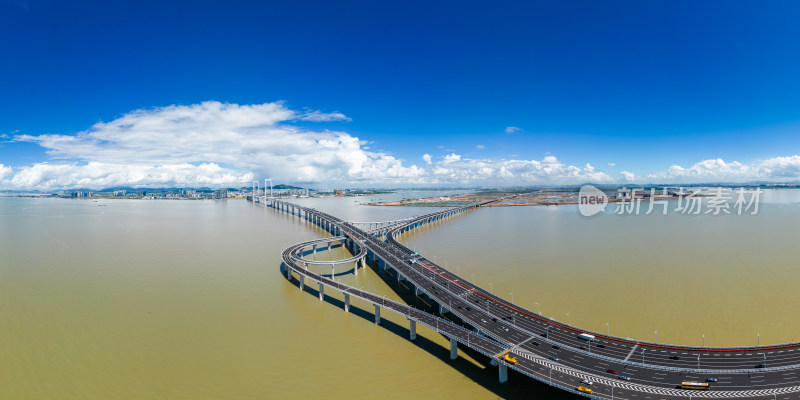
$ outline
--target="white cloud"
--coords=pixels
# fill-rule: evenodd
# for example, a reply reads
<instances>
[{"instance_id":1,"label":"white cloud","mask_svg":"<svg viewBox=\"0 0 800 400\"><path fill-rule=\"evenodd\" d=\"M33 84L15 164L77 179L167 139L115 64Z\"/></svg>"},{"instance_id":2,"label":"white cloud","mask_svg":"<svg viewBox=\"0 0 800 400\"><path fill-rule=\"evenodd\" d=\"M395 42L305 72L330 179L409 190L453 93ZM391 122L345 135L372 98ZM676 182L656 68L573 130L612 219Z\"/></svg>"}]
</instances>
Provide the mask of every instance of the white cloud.
<instances>
[{"instance_id":1,"label":"white cloud","mask_svg":"<svg viewBox=\"0 0 800 400\"><path fill-rule=\"evenodd\" d=\"M319 111L310 111L299 118L302 120L307 121L318 122L341 121L352 121L352 119L339 112L327 113L323 113Z\"/></svg>"},{"instance_id":2,"label":"white cloud","mask_svg":"<svg viewBox=\"0 0 800 400\"><path fill-rule=\"evenodd\" d=\"M549 155L545 157L544 158L542 161L543 164L560 164L560 163L555 156Z\"/></svg>"},{"instance_id":3,"label":"white cloud","mask_svg":"<svg viewBox=\"0 0 800 400\"><path fill-rule=\"evenodd\" d=\"M517 132L521 130L521 128L512 126L509 126L505 128L505 133L511 134Z\"/></svg>"},{"instance_id":4,"label":"white cloud","mask_svg":"<svg viewBox=\"0 0 800 400\"><path fill-rule=\"evenodd\" d=\"M32 189L45 190L67 188L100 188L124 185L131 186L148 186L153 187L164 186L218 187L235 185L250 182L254 179L253 173L229 170L213 163L196 165L186 164L177 164L160 166L124 165L90 162L84 165L69 163L53 164L41 163L22 169L2 186L13 189Z\"/></svg>"},{"instance_id":5,"label":"white cloud","mask_svg":"<svg viewBox=\"0 0 800 400\"><path fill-rule=\"evenodd\" d=\"M777 157L754 161L748 164L735 161L727 162L720 158L703 160L689 167L684 167L677 165L672 165L664 171L652 173L643 177L639 175L638 180L650 182L683 183L769 181L776 182L795 180L800 180L800 156Z\"/></svg>"},{"instance_id":6,"label":"white cloud","mask_svg":"<svg viewBox=\"0 0 800 400\"><path fill-rule=\"evenodd\" d=\"M387 154L366 151L358 138L343 132L307 130L287 123L295 120L327 121L347 118L341 113L326 114L314 111L299 113L289 109L281 102L247 105L227 104L211 101L193 105L164 107L130 112L110 122L101 122L74 136L53 134L35 136L18 134L13 140L36 143L45 148L54 161L62 160L63 164L49 163L24 167L18 172L19 178L1 181L0 189L25 189L71 187L78 182L90 188L137 184L158 186L170 181L179 186L189 186L205 181L214 186L236 182L246 184L250 177L272 177L277 181L297 183L320 182L412 182L421 175L420 168L403 166L401 161ZM144 171L160 171L185 171L162 179L158 173L152 181L135 179ZM225 173L187 166L217 165L230 173ZM97 173L98 168L115 172L107 175ZM76 179L79 173L85 174L86 179ZM62 179L57 177L58 173L66 174ZM193 178L188 171L199 174Z\"/></svg>"},{"instance_id":7,"label":"white cloud","mask_svg":"<svg viewBox=\"0 0 800 400\"><path fill-rule=\"evenodd\" d=\"M461 155L460 155L453 153L449 154L451 155L446 155L443 162L445 163L449 163L453 162L458 161L461 159Z\"/></svg>"},{"instance_id":8,"label":"white cloud","mask_svg":"<svg viewBox=\"0 0 800 400\"><path fill-rule=\"evenodd\" d=\"M13 175L13 169L10 167L3 165L5 164L0 164L0 181L1 181Z\"/></svg>"},{"instance_id":9,"label":"white cloud","mask_svg":"<svg viewBox=\"0 0 800 400\"><path fill-rule=\"evenodd\" d=\"M610 162L608 164L609 167L616 167L616 163Z\"/></svg>"},{"instance_id":10,"label":"white cloud","mask_svg":"<svg viewBox=\"0 0 800 400\"><path fill-rule=\"evenodd\" d=\"M449 183L478 183L504 185L525 185L594 182L606 183L614 181L608 176L587 163L583 169L558 163L554 156L548 162L533 160L522 160L462 159L460 155L452 154L445 157L444 161L433 164L430 183L436 184Z\"/></svg>"},{"instance_id":11,"label":"white cloud","mask_svg":"<svg viewBox=\"0 0 800 400\"><path fill-rule=\"evenodd\" d=\"M628 182L632 182L636 180L636 178L635 174L628 171L621 171L620 174L624 181Z\"/></svg>"},{"instance_id":12,"label":"white cloud","mask_svg":"<svg viewBox=\"0 0 800 400\"><path fill-rule=\"evenodd\" d=\"M331 121L348 119L342 113L295 112L280 102L251 105L226 104L212 101L198 104L135 110L109 122L101 122L76 135L49 134L36 136L15 134L6 145L13 146L16 141L35 143L45 148L52 159L26 166L0 165L0 189L31 190L50 190L66 188L99 188L115 186L246 186L253 180L271 177L277 183L365 186L434 185L518 185L632 182L674 183L766 180L771 181L800 180L800 155L778 157L746 163L717 159L704 160L687 167L674 165L663 171L644 175L624 170L614 179L588 163L581 167L565 164L549 153L539 160L465 158L442 146L449 153L438 159L424 153L422 166L410 165L388 153L370 151L367 141L343 132L310 129L291 124L295 121Z\"/></svg>"},{"instance_id":13,"label":"white cloud","mask_svg":"<svg viewBox=\"0 0 800 400\"><path fill-rule=\"evenodd\" d=\"M485 149L485 145L479 144L480 145L476 145L476 149L482 150L480 149Z\"/></svg>"}]
</instances>

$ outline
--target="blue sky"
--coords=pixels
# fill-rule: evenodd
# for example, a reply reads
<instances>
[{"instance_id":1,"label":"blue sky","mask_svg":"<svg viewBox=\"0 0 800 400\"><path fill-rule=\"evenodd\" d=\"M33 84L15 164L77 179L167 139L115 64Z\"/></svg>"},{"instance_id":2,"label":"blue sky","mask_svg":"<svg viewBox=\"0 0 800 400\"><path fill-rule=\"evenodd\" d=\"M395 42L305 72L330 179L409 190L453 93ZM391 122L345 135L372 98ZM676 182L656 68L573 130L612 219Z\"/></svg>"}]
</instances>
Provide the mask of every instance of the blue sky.
<instances>
[{"instance_id":1,"label":"blue sky","mask_svg":"<svg viewBox=\"0 0 800 400\"><path fill-rule=\"evenodd\" d=\"M82 184L92 187L126 183L146 185L206 183L212 186L272 176L290 182L322 185L383 186L481 184L521 185L595 181L731 181L800 179L800 74L800 24L796 24L800 3L785 0L763 3L667 1L477 2L344 2L16 1L0 0L0 136L0 188L51 188ZM189 144L179 139L187 127L167 118L174 106L201 122L210 108L220 117ZM255 112L286 114L267 123L224 125L236 112L226 105L254 107ZM110 134L94 124L116 121L134 115L141 117ZM168 151L182 142L188 153L171 160ZM317 163L323 150L338 155ZM339 141L338 147L318 145L329 140ZM261 142L248 148L251 137ZM278 109L258 105L279 104Z\"/></svg>"}]
</instances>

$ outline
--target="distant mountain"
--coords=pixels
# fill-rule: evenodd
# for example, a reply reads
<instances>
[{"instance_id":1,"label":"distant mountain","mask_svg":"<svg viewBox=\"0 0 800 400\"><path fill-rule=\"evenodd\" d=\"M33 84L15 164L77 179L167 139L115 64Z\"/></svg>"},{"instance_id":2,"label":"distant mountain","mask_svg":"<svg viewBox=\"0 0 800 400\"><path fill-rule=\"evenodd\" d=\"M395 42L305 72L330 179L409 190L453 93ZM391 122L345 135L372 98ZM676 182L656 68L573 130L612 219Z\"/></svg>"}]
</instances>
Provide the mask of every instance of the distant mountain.
<instances>
[{"instance_id":1,"label":"distant mountain","mask_svg":"<svg viewBox=\"0 0 800 400\"><path fill-rule=\"evenodd\" d=\"M302 189L304 188L292 186L283 184L279 184L277 185L272 186L273 189Z\"/></svg>"}]
</instances>

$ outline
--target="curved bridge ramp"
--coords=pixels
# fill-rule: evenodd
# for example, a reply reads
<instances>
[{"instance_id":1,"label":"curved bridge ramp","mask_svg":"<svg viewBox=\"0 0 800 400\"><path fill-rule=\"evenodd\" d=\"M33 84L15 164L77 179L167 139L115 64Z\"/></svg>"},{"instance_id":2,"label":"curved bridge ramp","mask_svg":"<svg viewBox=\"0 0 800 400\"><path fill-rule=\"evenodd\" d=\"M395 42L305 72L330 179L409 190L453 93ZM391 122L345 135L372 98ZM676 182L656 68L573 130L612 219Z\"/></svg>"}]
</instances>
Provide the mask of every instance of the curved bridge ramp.
<instances>
[{"instance_id":1,"label":"curved bridge ramp","mask_svg":"<svg viewBox=\"0 0 800 400\"><path fill-rule=\"evenodd\" d=\"M347 285L314 273L299 265L295 254L315 241L301 243L284 250L283 257L287 278L297 275L302 289L306 278L318 285L321 299L326 288L342 291L345 298L345 310L349 310L351 296L371 304L375 308L376 323L380 323L380 309L387 309L405 316L410 320L410 338L416 337L416 324L420 323L451 339L451 357L457 356L457 343L470 348L488 357L498 368L499 380L505 382L508 368L542 382L575 394L596 398L643 398L655 396L659 398L800 398L799 379L792 378L798 371L800 356L797 343L749 348L697 348L642 342L595 333L596 339L588 343L577 338L577 334L585 331L539 315L496 296L420 256L398 242L395 237L424 224L449 218L471 211L485 204L481 203L424 215L397 225L386 233L386 242L340 219L317 210L274 199L264 199L266 205L313 222L336 236L343 236L353 254L363 254L380 268L391 268L414 285L417 292L438 303L441 313L451 313L464 322L459 325L437 316ZM684 380L704 380L710 374L718 378L711 391L689 391L676 388ZM594 382L592 395L576 391L580 379L588 379ZM632 378L629 382L606 372L606 368L619 370ZM516 365L505 361L505 354L517 359ZM769 353L770 366L763 364ZM630 361L639 356L641 350L641 362ZM700 358L700 365L695 365L696 357ZM681 354L671 359L668 354ZM633 348L637 353L630 357Z\"/></svg>"}]
</instances>

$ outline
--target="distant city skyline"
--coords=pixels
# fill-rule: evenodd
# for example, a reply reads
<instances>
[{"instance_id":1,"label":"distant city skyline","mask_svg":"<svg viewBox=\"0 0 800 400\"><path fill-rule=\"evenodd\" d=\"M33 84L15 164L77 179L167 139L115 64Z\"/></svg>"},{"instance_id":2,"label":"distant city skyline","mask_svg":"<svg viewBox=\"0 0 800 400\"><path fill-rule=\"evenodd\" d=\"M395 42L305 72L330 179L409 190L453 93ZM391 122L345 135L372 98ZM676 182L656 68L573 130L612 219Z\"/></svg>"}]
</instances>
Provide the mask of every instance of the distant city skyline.
<instances>
[{"instance_id":1,"label":"distant city skyline","mask_svg":"<svg viewBox=\"0 0 800 400\"><path fill-rule=\"evenodd\" d=\"M672 2L663 4L628 2L517 3L409 2L260 2L214 3L0 1L0 50L7 61L0 65L0 190L98 189L112 187L240 187L265 178L305 187L410 187L523 186L591 183L608 184L800 181L800 118L798 110L800 55L795 49L800 27L794 22L800 3L782 1L765 4Z\"/></svg>"}]
</instances>

